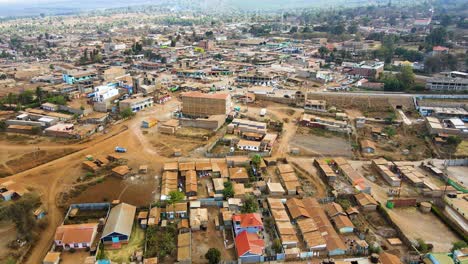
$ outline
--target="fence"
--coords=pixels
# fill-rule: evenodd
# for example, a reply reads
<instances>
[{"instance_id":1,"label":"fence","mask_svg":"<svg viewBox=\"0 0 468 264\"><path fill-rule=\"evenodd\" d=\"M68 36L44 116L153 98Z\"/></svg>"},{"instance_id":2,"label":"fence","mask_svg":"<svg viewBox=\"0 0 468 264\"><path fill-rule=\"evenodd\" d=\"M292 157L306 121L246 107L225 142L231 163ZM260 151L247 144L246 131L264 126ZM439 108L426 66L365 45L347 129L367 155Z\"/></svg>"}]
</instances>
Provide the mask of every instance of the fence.
<instances>
[{"instance_id":1,"label":"fence","mask_svg":"<svg viewBox=\"0 0 468 264\"><path fill-rule=\"evenodd\" d=\"M200 201L201 206L216 206L222 208L223 206L223 200L219 200L215 198L201 198L203 199L198 199L199 203Z\"/></svg>"},{"instance_id":2,"label":"fence","mask_svg":"<svg viewBox=\"0 0 468 264\"><path fill-rule=\"evenodd\" d=\"M444 163L445 166L468 166L468 159L446 159Z\"/></svg>"}]
</instances>

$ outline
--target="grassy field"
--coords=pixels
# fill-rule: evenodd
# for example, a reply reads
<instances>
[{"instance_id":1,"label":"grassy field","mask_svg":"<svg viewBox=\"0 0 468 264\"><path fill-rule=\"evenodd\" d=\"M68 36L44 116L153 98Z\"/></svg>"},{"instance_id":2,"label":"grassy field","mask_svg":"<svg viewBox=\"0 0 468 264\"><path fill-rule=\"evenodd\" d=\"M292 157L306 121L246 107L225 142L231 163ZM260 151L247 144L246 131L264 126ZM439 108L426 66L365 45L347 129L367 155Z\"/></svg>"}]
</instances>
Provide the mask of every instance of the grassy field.
<instances>
[{"instance_id":1,"label":"grassy field","mask_svg":"<svg viewBox=\"0 0 468 264\"><path fill-rule=\"evenodd\" d=\"M143 245L145 237L144 230L140 228L138 224L134 224L132 232L129 243L124 245L119 249L106 249L105 254L111 261L119 263L125 263L129 262L129 258L133 255L133 253L139 250L143 250Z\"/></svg>"},{"instance_id":2,"label":"grassy field","mask_svg":"<svg viewBox=\"0 0 468 264\"><path fill-rule=\"evenodd\" d=\"M468 140L463 140L458 146L455 155L458 157L468 156Z\"/></svg>"}]
</instances>

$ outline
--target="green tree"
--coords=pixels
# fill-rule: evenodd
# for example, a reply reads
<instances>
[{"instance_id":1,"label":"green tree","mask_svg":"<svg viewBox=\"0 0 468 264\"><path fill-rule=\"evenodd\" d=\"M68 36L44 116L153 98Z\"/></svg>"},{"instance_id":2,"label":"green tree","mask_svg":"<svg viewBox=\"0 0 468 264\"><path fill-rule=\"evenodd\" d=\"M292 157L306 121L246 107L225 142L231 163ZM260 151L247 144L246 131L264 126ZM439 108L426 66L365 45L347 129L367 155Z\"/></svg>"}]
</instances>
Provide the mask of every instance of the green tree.
<instances>
[{"instance_id":1,"label":"green tree","mask_svg":"<svg viewBox=\"0 0 468 264\"><path fill-rule=\"evenodd\" d=\"M221 260L221 252L216 248L210 248L205 255L205 257L209 262L209 264L218 264Z\"/></svg>"},{"instance_id":2,"label":"green tree","mask_svg":"<svg viewBox=\"0 0 468 264\"><path fill-rule=\"evenodd\" d=\"M185 197L184 193L183 193L179 191L171 191L170 193L169 191L169 196L167 200L168 204L173 205L183 200Z\"/></svg>"},{"instance_id":3,"label":"green tree","mask_svg":"<svg viewBox=\"0 0 468 264\"><path fill-rule=\"evenodd\" d=\"M149 226L146 231L147 243L147 249L145 255L147 258L158 257L161 261L165 256L170 255L176 250L176 245L177 229L174 224L169 224L166 228L162 228L158 226Z\"/></svg>"},{"instance_id":4,"label":"green tree","mask_svg":"<svg viewBox=\"0 0 468 264\"><path fill-rule=\"evenodd\" d=\"M258 211L258 204L254 197L250 195L246 195L241 211L243 213L254 213Z\"/></svg>"},{"instance_id":5,"label":"green tree","mask_svg":"<svg viewBox=\"0 0 468 264\"><path fill-rule=\"evenodd\" d=\"M282 251L282 247L283 249L281 241L278 238L274 240L272 245L272 249L273 249L275 253L281 253Z\"/></svg>"},{"instance_id":6,"label":"green tree","mask_svg":"<svg viewBox=\"0 0 468 264\"><path fill-rule=\"evenodd\" d=\"M260 155L257 154L255 155L251 158L252 165L253 164L255 167L257 171L260 167L260 165L262 161L262 157Z\"/></svg>"},{"instance_id":7,"label":"green tree","mask_svg":"<svg viewBox=\"0 0 468 264\"><path fill-rule=\"evenodd\" d=\"M107 259L107 257L105 253L104 246L104 245L105 244L101 243L99 245L99 250L97 255L96 256L96 260L103 260Z\"/></svg>"},{"instance_id":8,"label":"green tree","mask_svg":"<svg viewBox=\"0 0 468 264\"><path fill-rule=\"evenodd\" d=\"M417 240L416 238L417 244L418 244L417 249L423 253L425 253L429 252L430 248L429 246L423 239L419 238Z\"/></svg>"},{"instance_id":9,"label":"green tree","mask_svg":"<svg viewBox=\"0 0 468 264\"><path fill-rule=\"evenodd\" d=\"M408 65L405 65L401 67L400 72L397 76L398 79L405 90L406 90L412 87L414 83L415 79L415 76L412 67Z\"/></svg>"},{"instance_id":10,"label":"green tree","mask_svg":"<svg viewBox=\"0 0 468 264\"><path fill-rule=\"evenodd\" d=\"M234 194L233 184L229 181L224 183L223 195L225 198L226 199L234 197L235 192Z\"/></svg>"},{"instance_id":11,"label":"green tree","mask_svg":"<svg viewBox=\"0 0 468 264\"><path fill-rule=\"evenodd\" d=\"M425 42L430 46L445 45L448 38L448 34L446 28L444 27L437 27L439 28L434 28L426 37Z\"/></svg>"},{"instance_id":12,"label":"green tree","mask_svg":"<svg viewBox=\"0 0 468 264\"><path fill-rule=\"evenodd\" d=\"M121 118L125 119L127 118L131 118L136 115L135 114L131 109L132 108L127 108L123 110L120 113Z\"/></svg>"},{"instance_id":13,"label":"green tree","mask_svg":"<svg viewBox=\"0 0 468 264\"><path fill-rule=\"evenodd\" d=\"M35 91L36 98L40 105L41 103L42 105L44 94L44 93L43 89L39 86L38 86Z\"/></svg>"},{"instance_id":14,"label":"green tree","mask_svg":"<svg viewBox=\"0 0 468 264\"><path fill-rule=\"evenodd\" d=\"M319 53L322 59L323 58L329 53L329 51L325 46L321 46L318 50Z\"/></svg>"},{"instance_id":15,"label":"green tree","mask_svg":"<svg viewBox=\"0 0 468 264\"><path fill-rule=\"evenodd\" d=\"M41 203L38 195L33 193L26 193L26 194L19 199L19 200L2 203L0 207L0 220L9 220L15 223L16 229L18 233L19 238L24 239L28 241L33 241L35 238L35 231L37 223L33 215L33 210L40 206Z\"/></svg>"},{"instance_id":16,"label":"green tree","mask_svg":"<svg viewBox=\"0 0 468 264\"><path fill-rule=\"evenodd\" d=\"M452 244L452 248L451 251L452 253L453 251L461 249L466 248L468 247L468 243L464 241L457 241Z\"/></svg>"},{"instance_id":17,"label":"green tree","mask_svg":"<svg viewBox=\"0 0 468 264\"><path fill-rule=\"evenodd\" d=\"M386 127L385 126L384 133L386 134L390 137L394 137L392 136L396 135L396 131L395 128L394 128L390 126Z\"/></svg>"},{"instance_id":18,"label":"green tree","mask_svg":"<svg viewBox=\"0 0 468 264\"><path fill-rule=\"evenodd\" d=\"M451 145L458 146L462 141L462 140L460 137L456 136L452 136L454 135L447 137L447 143Z\"/></svg>"},{"instance_id":19,"label":"green tree","mask_svg":"<svg viewBox=\"0 0 468 264\"><path fill-rule=\"evenodd\" d=\"M30 90L27 90L19 94L18 99L21 104L26 105L31 104L33 101L34 96L34 92Z\"/></svg>"}]
</instances>

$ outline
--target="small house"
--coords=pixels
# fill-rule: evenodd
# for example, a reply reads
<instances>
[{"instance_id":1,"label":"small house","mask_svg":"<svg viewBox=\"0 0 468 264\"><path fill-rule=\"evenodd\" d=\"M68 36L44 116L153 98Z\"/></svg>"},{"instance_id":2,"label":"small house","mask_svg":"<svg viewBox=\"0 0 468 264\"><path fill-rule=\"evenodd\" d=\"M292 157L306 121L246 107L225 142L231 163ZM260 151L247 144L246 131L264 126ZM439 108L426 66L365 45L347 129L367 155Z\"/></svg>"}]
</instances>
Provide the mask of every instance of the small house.
<instances>
[{"instance_id":1,"label":"small house","mask_svg":"<svg viewBox=\"0 0 468 264\"><path fill-rule=\"evenodd\" d=\"M242 263L257 263L261 262L265 247L265 241L255 233L248 233L247 231L243 231L235 238L235 242L236 250L238 257Z\"/></svg>"},{"instance_id":2,"label":"small house","mask_svg":"<svg viewBox=\"0 0 468 264\"><path fill-rule=\"evenodd\" d=\"M376 149L375 143L369 140L361 140L361 148L363 153L367 153L370 154L375 153Z\"/></svg>"},{"instance_id":3,"label":"small house","mask_svg":"<svg viewBox=\"0 0 468 264\"><path fill-rule=\"evenodd\" d=\"M201 229L202 228L206 228L208 221L208 209L206 208L198 208L196 209L191 209L190 212L190 226L193 232Z\"/></svg>"},{"instance_id":4,"label":"small house","mask_svg":"<svg viewBox=\"0 0 468 264\"><path fill-rule=\"evenodd\" d=\"M54 239L55 245L64 249L64 250L77 249L85 249L90 248L97 234L98 223L88 223L86 224L80 224L62 225L57 227Z\"/></svg>"},{"instance_id":5,"label":"small house","mask_svg":"<svg viewBox=\"0 0 468 264\"><path fill-rule=\"evenodd\" d=\"M247 214L243 214L233 215L232 219L234 228L236 235L244 231L246 231L249 233L257 233L263 230L264 228L262 218L260 214L258 213L249 213Z\"/></svg>"},{"instance_id":6,"label":"small house","mask_svg":"<svg viewBox=\"0 0 468 264\"><path fill-rule=\"evenodd\" d=\"M235 167L233 168L229 168L229 173L231 181L237 182L240 183L247 183L249 179L249 176L247 171L245 167Z\"/></svg>"},{"instance_id":7,"label":"small house","mask_svg":"<svg viewBox=\"0 0 468 264\"><path fill-rule=\"evenodd\" d=\"M130 173L130 169L129 167L125 165L120 165L122 166L118 166L112 169L112 174L117 177L122 179L127 177Z\"/></svg>"},{"instance_id":8,"label":"small house","mask_svg":"<svg viewBox=\"0 0 468 264\"><path fill-rule=\"evenodd\" d=\"M336 229L340 232L339 233L345 234L346 233L352 233L354 230L354 226L350 219L346 216L341 214L335 215L337 216L332 217L332 220L335 225Z\"/></svg>"},{"instance_id":9,"label":"small house","mask_svg":"<svg viewBox=\"0 0 468 264\"><path fill-rule=\"evenodd\" d=\"M284 189L280 183L269 182L267 183L267 187L269 194L270 194L274 196L283 196L285 194L285 190Z\"/></svg>"},{"instance_id":10,"label":"small house","mask_svg":"<svg viewBox=\"0 0 468 264\"><path fill-rule=\"evenodd\" d=\"M378 204L376 200L370 195L366 193L360 193L355 195L357 202L361 209L365 211L375 211L377 207Z\"/></svg>"}]
</instances>

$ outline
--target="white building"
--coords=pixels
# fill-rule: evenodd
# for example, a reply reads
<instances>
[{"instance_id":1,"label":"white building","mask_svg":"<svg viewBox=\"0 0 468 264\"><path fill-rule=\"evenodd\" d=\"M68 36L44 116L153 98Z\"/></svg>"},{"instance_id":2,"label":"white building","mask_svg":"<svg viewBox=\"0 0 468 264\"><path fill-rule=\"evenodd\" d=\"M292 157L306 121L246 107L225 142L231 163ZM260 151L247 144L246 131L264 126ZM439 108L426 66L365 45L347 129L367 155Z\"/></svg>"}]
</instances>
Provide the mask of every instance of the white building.
<instances>
[{"instance_id":1,"label":"white building","mask_svg":"<svg viewBox=\"0 0 468 264\"><path fill-rule=\"evenodd\" d=\"M107 85L101 85L103 86L98 86L94 88L94 92L92 93L91 97L93 97L93 101L98 102L104 102L115 97L119 95L119 93L118 88L113 86Z\"/></svg>"}]
</instances>

